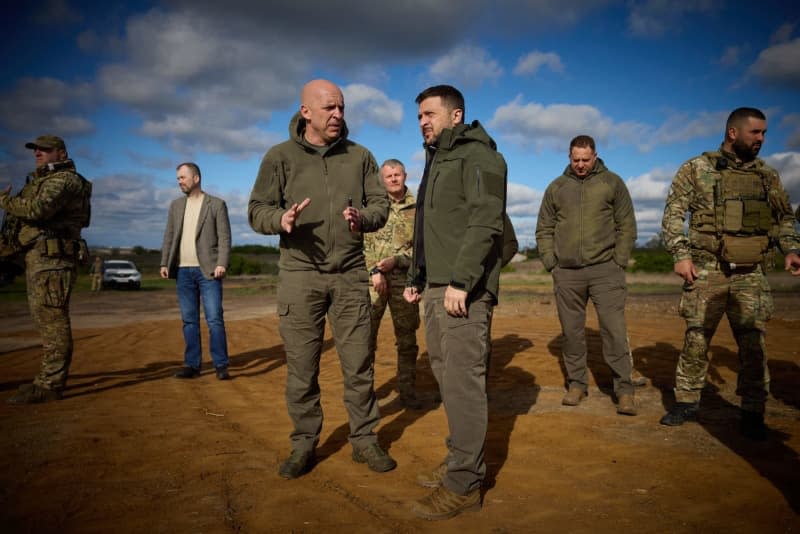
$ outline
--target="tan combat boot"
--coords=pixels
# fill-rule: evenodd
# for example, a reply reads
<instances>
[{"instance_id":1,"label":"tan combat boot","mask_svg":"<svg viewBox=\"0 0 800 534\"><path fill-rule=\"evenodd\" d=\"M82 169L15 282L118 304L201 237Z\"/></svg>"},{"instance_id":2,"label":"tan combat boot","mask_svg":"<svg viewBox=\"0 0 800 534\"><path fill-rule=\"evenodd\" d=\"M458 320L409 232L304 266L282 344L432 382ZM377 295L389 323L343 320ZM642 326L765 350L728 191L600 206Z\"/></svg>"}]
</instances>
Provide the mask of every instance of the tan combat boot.
<instances>
[{"instance_id":1,"label":"tan combat boot","mask_svg":"<svg viewBox=\"0 0 800 534\"><path fill-rule=\"evenodd\" d=\"M618 396L617 414L633 416L637 415L637 410L633 394L622 394Z\"/></svg>"},{"instance_id":2,"label":"tan combat boot","mask_svg":"<svg viewBox=\"0 0 800 534\"><path fill-rule=\"evenodd\" d=\"M634 368L631 373L630 381L634 387L642 387L647 385L648 379L644 376L637 370Z\"/></svg>"},{"instance_id":3,"label":"tan combat boot","mask_svg":"<svg viewBox=\"0 0 800 534\"><path fill-rule=\"evenodd\" d=\"M562 400L562 405L571 406L575 406L579 405L582 400L587 396L587 392L578 386L574 384L570 386L568 391Z\"/></svg>"},{"instance_id":4,"label":"tan combat boot","mask_svg":"<svg viewBox=\"0 0 800 534\"><path fill-rule=\"evenodd\" d=\"M420 486L428 488L436 488L442 486L442 481L447 471L447 465L443 462L431 472L425 473L421 473L417 475L417 482Z\"/></svg>"},{"instance_id":5,"label":"tan combat boot","mask_svg":"<svg viewBox=\"0 0 800 534\"><path fill-rule=\"evenodd\" d=\"M466 495L459 495L451 491L444 486L440 486L433 491L430 495L418 501L413 505L412 510L417 516L429 520L441 520L451 518L463 512L470 511L477 511L481 509L480 488L474 490Z\"/></svg>"}]
</instances>

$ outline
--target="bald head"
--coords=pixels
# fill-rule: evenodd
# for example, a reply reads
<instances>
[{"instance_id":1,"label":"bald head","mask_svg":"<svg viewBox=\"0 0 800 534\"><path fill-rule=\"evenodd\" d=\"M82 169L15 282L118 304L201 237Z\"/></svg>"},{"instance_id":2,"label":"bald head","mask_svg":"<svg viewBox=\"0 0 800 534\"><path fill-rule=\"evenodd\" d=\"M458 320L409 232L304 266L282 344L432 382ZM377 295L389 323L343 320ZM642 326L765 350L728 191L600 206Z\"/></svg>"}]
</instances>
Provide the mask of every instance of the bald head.
<instances>
[{"instance_id":1,"label":"bald head","mask_svg":"<svg viewBox=\"0 0 800 534\"><path fill-rule=\"evenodd\" d=\"M308 82L302 89L300 110L301 116L306 120L305 138L309 143L320 146L329 145L341 137L344 127L344 99L340 88L328 80L319 79Z\"/></svg>"}]
</instances>

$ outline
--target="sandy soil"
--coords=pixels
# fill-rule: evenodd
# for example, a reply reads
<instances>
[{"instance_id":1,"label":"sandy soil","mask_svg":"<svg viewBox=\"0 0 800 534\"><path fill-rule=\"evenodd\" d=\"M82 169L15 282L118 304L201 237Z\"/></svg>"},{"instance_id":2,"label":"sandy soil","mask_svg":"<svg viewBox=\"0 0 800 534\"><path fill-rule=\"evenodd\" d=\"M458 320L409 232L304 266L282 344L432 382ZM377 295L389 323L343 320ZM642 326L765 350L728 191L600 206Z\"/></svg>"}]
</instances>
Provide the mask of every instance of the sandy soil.
<instances>
[{"instance_id":1,"label":"sandy soil","mask_svg":"<svg viewBox=\"0 0 800 534\"><path fill-rule=\"evenodd\" d=\"M610 393L610 373L602 361L596 320L591 315L587 326L592 384L588 400L575 409L561 406L564 378L560 361L559 326L550 294L510 283L507 300L496 310L494 352L490 380L490 425L486 453L488 468L482 511L433 524L412 517L409 506L428 492L414 484L416 474L435 467L443 456L447 424L443 408L432 400L435 388L420 332L419 386L425 409L418 411L401 410L394 387L394 341L387 318L376 361L376 383L382 415L378 438L400 465L392 472L378 475L351 461L340 371L330 335L326 336L320 379L326 418L314 471L299 479L286 482L276 472L289 447L290 422L284 404L285 361L271 297L226 295L226 314L233 381L220 383L209 370L192 382L170 378L181 364L182 342L177 306L172 292L105 292L99 295L77 294L73 303L75 358L64 401L20 408L0 402L0 529L4 532L600 532L793 532L800 530L800 354L800 299L797 292L776 295L776 318L771 321L767 340L773 386L766 413L771 435L766 443L753 443L739 437L736 387L737 348L725 323L712 343L712 364L699 423L668 429L657 422L672 399L672 379L684 327L677 315L677 295L630 295L628 306L629 330L637 367L651 382L636 393L641 415L631 418L616 415ZM0 303L0 397L5 398L34 375L39 363L39 342L28 321L24 302Z\"/></svg>"}]
</instances>

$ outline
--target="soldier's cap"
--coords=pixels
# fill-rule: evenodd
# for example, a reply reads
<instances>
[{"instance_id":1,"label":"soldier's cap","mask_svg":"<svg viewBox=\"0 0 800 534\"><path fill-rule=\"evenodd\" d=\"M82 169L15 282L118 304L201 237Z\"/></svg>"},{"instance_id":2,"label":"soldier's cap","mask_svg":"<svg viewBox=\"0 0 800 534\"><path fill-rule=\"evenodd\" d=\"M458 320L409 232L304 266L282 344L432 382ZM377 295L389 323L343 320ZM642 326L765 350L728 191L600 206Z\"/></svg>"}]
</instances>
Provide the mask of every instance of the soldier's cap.
<instances>
[{"instance_id":1,"label":"soldier's cap","mask_svg":"<svg viewBox=\"0 0 800 534\"><path fill-rule=\"evenodd\" d=\"M25 148L30 149L42 148L47 149L61 149L66 150L65 144L62 138L52 135L43 135L36 138L36 140L25 144Z\"/></svg>"}]
</instances>

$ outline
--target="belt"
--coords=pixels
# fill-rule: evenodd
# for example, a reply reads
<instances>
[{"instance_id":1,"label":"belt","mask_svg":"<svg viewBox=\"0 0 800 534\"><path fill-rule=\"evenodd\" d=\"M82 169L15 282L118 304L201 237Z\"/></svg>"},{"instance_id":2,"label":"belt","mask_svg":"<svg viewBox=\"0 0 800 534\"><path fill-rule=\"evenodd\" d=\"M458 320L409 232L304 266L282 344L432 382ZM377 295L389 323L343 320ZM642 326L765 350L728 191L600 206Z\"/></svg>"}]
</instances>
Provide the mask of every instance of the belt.
<instances>
[{"instance_id":1,"label":"belt","mask_svg":"<svg viewBox=\"0 0 800 534\"><path fill-rule=\"evenodd\" d=\"M727 275L734 274L747 274L758 271L762 264L746 265L738 265L734 263L730 263L719 259L704 259L696 261L698 267L702 268L718 270Z\"/></svg>"}]
</instances>

